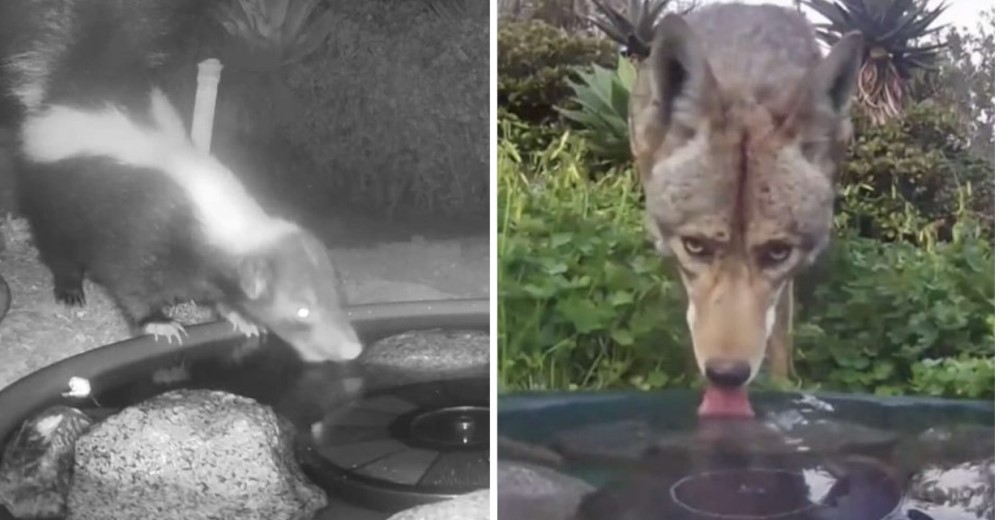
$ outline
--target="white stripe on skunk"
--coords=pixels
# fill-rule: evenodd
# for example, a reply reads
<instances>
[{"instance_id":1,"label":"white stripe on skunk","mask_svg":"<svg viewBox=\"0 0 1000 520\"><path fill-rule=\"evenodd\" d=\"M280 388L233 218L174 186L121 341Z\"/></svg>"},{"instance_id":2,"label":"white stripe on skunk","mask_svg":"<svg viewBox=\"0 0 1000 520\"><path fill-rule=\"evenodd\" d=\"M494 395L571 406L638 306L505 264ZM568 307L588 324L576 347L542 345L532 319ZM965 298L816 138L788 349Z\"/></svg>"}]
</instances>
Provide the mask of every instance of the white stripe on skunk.
<instances>
[{"instance_id":1,"label":"white stripe on skunk","mask_svg":"<svg viewBox=\"0 0 1000 520\"><path fill-rule=\"evenodd\" d=\"M184 189L192 201L210 243L230 253L240 255L255 251L274 243L279 236L297 231L298 227L290 222L272 217L252 198L238 178L215 158L195 148L187 136L182 120L161 90L155 88L150 94L150 111L155 127L138 125L116 106L108 105L104 109L86 110L59 105L52 106L29 116L22 127L22 149L26 159L38 163L52 163L76 157L96 156L109 158L123 164L156 170L164 173Z\"/></svg>"}]
</instances>

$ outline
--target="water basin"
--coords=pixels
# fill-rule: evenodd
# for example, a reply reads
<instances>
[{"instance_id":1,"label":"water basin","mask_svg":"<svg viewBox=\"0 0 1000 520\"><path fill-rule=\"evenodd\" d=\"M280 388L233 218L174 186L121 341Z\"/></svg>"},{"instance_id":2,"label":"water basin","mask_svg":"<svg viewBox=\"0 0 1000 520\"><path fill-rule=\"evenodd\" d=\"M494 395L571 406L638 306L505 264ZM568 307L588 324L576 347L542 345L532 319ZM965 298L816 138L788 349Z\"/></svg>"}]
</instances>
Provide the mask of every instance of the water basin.
<instances>
[{"instance_id":1,"label":"water basin","mask_svg":"<svg viewBox=\"0 0 1000 520\"><path fill-rule=\"evenodd\" d=\"M622 392L521 394L499 399L499 435L518 450L501 451L501 461L548 467L593 486L577 503L572 518L579 520L626 518L640 520L651 519L920 520L969 520L993 517L994 402L984 402L859 396L835 394L755 393L753 397L757 420L719 420L698 422L695 414L700 395L695 391L673 390L661 392ZM526 511L517 492L506 495L510 510ZM951 471L949 479L935 477Z\"/></svg>"}]
</instances>

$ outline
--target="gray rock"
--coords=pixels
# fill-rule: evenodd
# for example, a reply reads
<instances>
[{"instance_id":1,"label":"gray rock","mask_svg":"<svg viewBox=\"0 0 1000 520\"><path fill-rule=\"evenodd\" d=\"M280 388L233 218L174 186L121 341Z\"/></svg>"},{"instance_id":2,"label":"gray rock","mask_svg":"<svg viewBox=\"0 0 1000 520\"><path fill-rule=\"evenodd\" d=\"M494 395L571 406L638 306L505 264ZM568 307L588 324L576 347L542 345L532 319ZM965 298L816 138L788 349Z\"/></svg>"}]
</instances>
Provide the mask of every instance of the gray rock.
<instances>
[{"instance_id":1,"label":"gray rock","mask_svg":"<svg viewBox=\"0 0 1000 520\"><path fill-rule=\"evenodd\" d=\"M583 481L542 466L499 460L497 466L497 488L498 520L562 520L570 518L574 515L581 500L585 495L593 491L593 487Z\"/></svg>"},{"instance_id":2,"label":"gray rock","mask_svg":"<svg viewBox=\"0 0 1000 520\"><path fill-rule=\"evenodd\" d=\"M291 428L270 409L250 399L222 392L203 390L179 390L166 393L126 409L94 427L77 441L73 481L69 497L69 520L149 520L202 520L237 517L242 520L308 520L327 503L326 494L306 480L294 458Z\"/></svg>"},{"instance_id":3,"label":"gray rock","mask_svg":"<svg viewBox=\"0 0 1000 520\"><path fill-rule=\"evenodd\" d=\"M968 424L958 424L933 427L903 442L895 450L894 458L905 473L911 475L909 494L922 511L933 511L932 518L979 519L994 518L995 506L994 455L995 451L995 431L993 427Z\"/></svg>"},{"instance_id":4,"label":"gray rock","mask_svg":"<svg viewBox=\"0 0 1000 520\"><path fill-rule=\"evenodd\" d=\"M995 480L994 457L990 456L986 459L946 465L932 465L924 468L911 479L910 488L910 495L914 500L928 503L938 507L960 512L971 518L986 520L995 518Z\"/></svg>"},{"instance_id":5,"label":"gray rock","mask_svg":"<svg viewBox=\"0 0 1000 520\"><path fill-rule=\"evenodd\" d=\"M413 331L388 337L373 343L366 348L360 360L366 369L368 387L372 389L411 383L423 382L460 377L488 377L490 354L488 333L478 331L433 329L420 331Z\"/></svg>"},{"instance_id":6,"label":"gray rock","mask_svg":"<svg viewBox=\"0 0 1000 520\"><path fill-rule=\"evenodd\" d=\"M904 516L900 517L910 520L985 520L987 519L992 520L994 516L984 517L968 511L960 507L940 505L917 500L908 499L903 502L900 511Z\"/></svg>"},{"instance_id":7,"label":"gray rock","mask_svg":"<svg viewBox=\"0 0 1000 520\"><path fill-rule=\"evenodd\" d=\"M81 411L65 406L54 406L27 420L5 447L0 467L0 502L16 517L23 520L42 518L63 517L66 513L66 498L70 488L71 471L73 466L74 442L92 426L92 420Z\"/></svg>"},{"instance_id":8,"label":"gray rock","mask_svg":"<svg viewBox=\"0 0 1000 520\"><path fill-rule=\"evenodd\" d=\"M408 509L391 516L388 520L490 520L489 496L491 492L487 489L462 495L452 499L432 504L423 505Z\"/></svg>"}]
</instances>

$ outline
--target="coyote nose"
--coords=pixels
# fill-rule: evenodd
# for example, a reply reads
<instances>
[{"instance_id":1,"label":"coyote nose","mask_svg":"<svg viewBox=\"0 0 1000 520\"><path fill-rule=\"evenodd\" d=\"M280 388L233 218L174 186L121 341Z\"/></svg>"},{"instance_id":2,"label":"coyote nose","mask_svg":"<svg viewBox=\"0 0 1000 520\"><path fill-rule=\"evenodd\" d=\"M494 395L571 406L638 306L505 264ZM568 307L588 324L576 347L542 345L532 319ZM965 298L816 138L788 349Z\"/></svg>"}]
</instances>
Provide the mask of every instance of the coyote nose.
<instances>
[{"instance_id":1,"label":"coyote nose","mask_svg":"<svg viewBox=\"0 0 1000 520\"><path fill-rule=\"evenodd\" d=\"M750 376L751 372L751 368L748 362L719 359L713 359L706 362L705 369L705 374L708 380L713 384L720 387L736 388L746 383Z\"/></svg>"}]
</instances>

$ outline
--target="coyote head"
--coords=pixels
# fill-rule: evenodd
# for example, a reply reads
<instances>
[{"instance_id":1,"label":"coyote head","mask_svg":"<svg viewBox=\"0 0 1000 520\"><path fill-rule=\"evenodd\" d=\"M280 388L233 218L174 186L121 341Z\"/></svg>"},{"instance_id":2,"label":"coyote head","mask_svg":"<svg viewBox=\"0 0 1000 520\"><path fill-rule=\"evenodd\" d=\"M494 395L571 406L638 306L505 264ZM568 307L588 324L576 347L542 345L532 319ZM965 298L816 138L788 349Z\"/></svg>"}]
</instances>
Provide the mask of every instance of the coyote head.
<instances>
[{"instance_id":1,"label":"coyote head","mask_svg":"<svg viewBox=\"0 0 1000 520\"><path fill-rule=\"evenodd\" d=\"M860 34L846 35L822 60L810 26L799 26L799 40L788 38L786 51L773 42L787 35L761 34L762 27L746 29L747 49L733 49L735 37L717 38L719 31L738 31L741 24L696 23L671 14L660 22L649 58L642 65L630 106L630 135L632 151L645 193L648 231L661 254L675 258L689 299L687 317L698 367L713 385L743 387L755 377L764 358L767 341L775 324L775 307L778 297L799 268L812 262L827 244L832 223L835 175L852 130L848 116L863 47ZM770 56L759 55L761 50L774 50Z\"/></svg>"}]
</instances>

